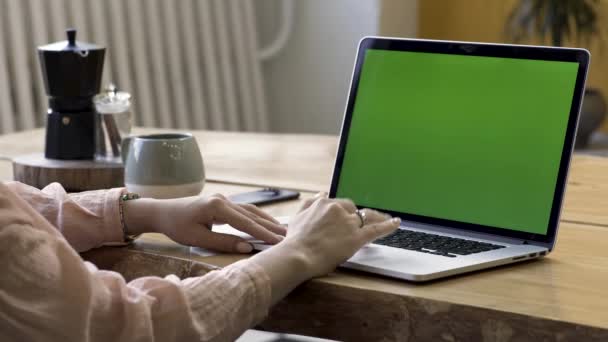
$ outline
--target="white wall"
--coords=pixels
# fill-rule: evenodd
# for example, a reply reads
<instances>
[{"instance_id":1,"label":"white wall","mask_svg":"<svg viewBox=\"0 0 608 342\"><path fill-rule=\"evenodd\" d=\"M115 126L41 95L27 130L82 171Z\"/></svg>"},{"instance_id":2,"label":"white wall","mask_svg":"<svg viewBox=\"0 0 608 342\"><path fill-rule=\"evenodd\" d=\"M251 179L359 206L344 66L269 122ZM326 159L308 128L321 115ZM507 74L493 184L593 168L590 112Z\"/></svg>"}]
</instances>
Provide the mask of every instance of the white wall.
<instances>
[{"instance_id":1,"label":"white wall","mask_svg":"<svg viewBox=\"0 0 608 342\"><path fill-rule=\"evenodd\" d=\"M364 36L378 34L381 0L295 0L295 21L292 35L285 49L276 58L266 61L263 67L272 132L322 133L338 134L343 114L358 41ZM278 24L280 0L257 0L257 14L261 45L267 43L273 36ZM411 30L411 36L415 36L416 24L416 0L397 0L403 3L411 4L403 15L406 31Z\"/></svg>"},{"instance_id":2,"label":"white wall","mask_svg":"<svg viewBox=\"0 0 608 342\"><path fill-rule=\"evenodd\" d=\"M352 1L344 0L296 0L294 31L287 45L280 55L264 64L264 73L272 130L280 132L294 132L337 133L342 118L348 86L358 40L363 36L377 33L379 9L377 0ZM258 8L258 24L261 30L261 43L268 42L277 26L278 8L279 2L264 0Z\"/></svg>"}]
</instances>

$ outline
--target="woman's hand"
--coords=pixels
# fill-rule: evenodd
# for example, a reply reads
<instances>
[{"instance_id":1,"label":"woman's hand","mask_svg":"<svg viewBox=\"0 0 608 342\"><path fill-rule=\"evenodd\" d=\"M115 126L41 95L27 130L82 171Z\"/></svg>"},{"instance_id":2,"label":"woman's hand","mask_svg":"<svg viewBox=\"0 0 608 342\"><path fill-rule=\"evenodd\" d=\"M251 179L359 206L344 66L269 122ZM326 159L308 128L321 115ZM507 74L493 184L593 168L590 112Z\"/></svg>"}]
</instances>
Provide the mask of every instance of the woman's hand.
<instances>
[{"instance_id":1,"label":"woman's hand","mask_svg":"<svg viewBox=\"0 0 608 342\"><path fill-rule=\"evenodd\" d=\"M357 213L357 207L352 201L345 199L337 199L317 198L305 202L301 211L290 220L287 236L283 244L290 245L304 253L310 263L312 275L316 276L329 273L338 265L346 261L364 245L390 233L399 227L400 219L369 209L363 209L366 224L362 225L361 219Z\"/></svg>"},{"instance_id":2,"label":"woman's hand","mask_svg":"<svg viewBox=\"0 0 608 342\"><path fill-rule=\"evenodd\" d=\"M287 230L272 217L253 205L240 205L231 202L221 195L217 194L207 197L190 197L166 200L141 199L124 202L125 220L130 233L134 234L152 231L162 233L178 243L221 251L228 252L248 253L252 251L252 246L240 237L228 234L216 233L211 230L213 224L228 224L256 238L271 244L275 244L281 241Z\"/></svg>"},{"instance_id":3,"label":"woman's hand","mask_svg":"<svg viewBox=\"0 0 608 342\"><path fill-rule=\"evenodd\" d=\"M271 282L272 290L272 302L276 303L300 283L313 277L324 275L334 270L336 266L344 262L366 244L392 232L399 227L400 220L376 211L364 209L366 218L363 226L360 218L356 213L357 207L349 200L315 198L305 202L300 212L291 219L287 233L287 237L278 245L253 256L250 260L263 267Z\"/></svg>"}]
</instances>

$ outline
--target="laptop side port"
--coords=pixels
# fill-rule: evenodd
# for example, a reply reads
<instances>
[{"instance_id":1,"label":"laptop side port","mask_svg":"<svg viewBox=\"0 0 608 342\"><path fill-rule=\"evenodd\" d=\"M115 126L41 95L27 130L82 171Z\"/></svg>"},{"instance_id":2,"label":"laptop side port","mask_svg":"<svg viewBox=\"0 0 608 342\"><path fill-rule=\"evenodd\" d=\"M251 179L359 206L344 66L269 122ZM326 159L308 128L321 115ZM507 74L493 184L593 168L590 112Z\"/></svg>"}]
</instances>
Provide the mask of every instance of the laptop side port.
<instances>
[{"instance_id":1,"label":"laptop side port","mask_svg":"<svg viewBox=\"0 0 608 342\"><path fill-rule=\"evenodd\" d=\"M537 255L537 253L533 253L529 254L529 257L536 257Z\"/></svg>"},{"instance_id":2,"label":"laptop side port","mask_svg":"<svg viewBox=\"0 0 608 342\"><path fill-rule=\"evenodd\" d=\"M511 260L520 260L526 258L526 255L522 255L522 256L515 257Z\"/></svg>"},{"instance_id":3,"label":"laptop side port","mask_svg":"<svg viewBox=\"0 0 608 342\"><path fill-rule=\"evenodd\" d=\"M544 256L548 253L545 251L541 252L540 251L539 256Z\"/></svg>"}]
</instances>

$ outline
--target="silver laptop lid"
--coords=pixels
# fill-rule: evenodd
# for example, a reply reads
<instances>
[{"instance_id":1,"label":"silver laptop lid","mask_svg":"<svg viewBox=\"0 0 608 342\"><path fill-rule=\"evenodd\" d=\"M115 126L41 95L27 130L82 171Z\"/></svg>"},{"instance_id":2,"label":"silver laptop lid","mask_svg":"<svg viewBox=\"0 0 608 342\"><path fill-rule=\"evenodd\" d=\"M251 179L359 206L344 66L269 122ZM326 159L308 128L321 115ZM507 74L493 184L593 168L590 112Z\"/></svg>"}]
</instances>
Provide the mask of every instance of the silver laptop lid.
<instances>
[{"instance_id":1,"label":"silver laptop lid","mask_svg":"<svg viewBox=\"0 0 608 342\"><path fill-rule=\"evenodd\" d=\"M582 49L539 47L368 37L360 42L351 85L329 197L349 197L359 206L379 209L408 221L492 234L552 245L555 239L590 54Z\"/></svg>"}]
</instances>

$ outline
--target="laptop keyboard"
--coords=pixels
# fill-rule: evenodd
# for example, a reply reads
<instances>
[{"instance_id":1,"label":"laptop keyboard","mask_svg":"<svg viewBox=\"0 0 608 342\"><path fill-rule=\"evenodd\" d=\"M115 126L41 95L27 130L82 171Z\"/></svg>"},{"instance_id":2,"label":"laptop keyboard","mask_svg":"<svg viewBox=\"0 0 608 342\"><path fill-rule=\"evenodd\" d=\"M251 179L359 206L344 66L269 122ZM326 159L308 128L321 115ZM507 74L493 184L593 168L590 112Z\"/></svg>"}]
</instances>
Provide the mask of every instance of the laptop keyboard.
<instances>
[{"instance_id":1,"label":"laptop keyboard","mask_svg":"<svg viewBox=\"0 0 608 342\"><path fill-rule=\"evenodd\" d=\"M505 246L464 239L426 233L401 229L399 229L391 234L375 241L373 243L383 245L410 250L437 255L448 257L455 257L459 255L467 255L505 248Z\"/></svg>"}]
</instances>

